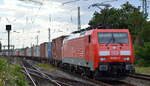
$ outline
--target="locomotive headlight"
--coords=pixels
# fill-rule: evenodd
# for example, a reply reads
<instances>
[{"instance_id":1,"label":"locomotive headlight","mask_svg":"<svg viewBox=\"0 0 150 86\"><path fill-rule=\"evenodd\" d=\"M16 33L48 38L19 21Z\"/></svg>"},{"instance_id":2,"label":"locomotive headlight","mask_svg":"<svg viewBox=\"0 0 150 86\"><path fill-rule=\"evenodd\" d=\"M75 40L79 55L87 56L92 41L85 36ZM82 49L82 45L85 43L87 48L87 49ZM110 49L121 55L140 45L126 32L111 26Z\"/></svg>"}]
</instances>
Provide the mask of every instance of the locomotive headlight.
<instances>
[{"instance_id":1,"label":"locomotive headlight","mask_svg":"<svg viewBox=\"0 0 150 86\"><path fill-rule=\"evenodd\" d=\"M131 60L130 59L129 57L124 57L123 59L127 61Z\"/></svg>"},{"instance_id":2,"label":"locomotive headlight","mask_svg":"<svg viewBox=\"0 0 150 86\"><path fill-rule=\"evenodd\" d=\"M127 51L129 50L125 51L120 51L120 55L131 55L131 51Z\"/></svg>"},{"instance_id":3,"label":"locomotive headlight","mask_svg":"<svg viewBox=\"0 0 150 86\"><path fill-rule=\"evenodd\" d=\"M110 55L110 51L99 51L99 55L102 56L106 56Z\"/></svg>"},{"instance_id":4,"label":"locomotive headlight","mask_svg":"<svg viewBox=\"0 0 150 86\"><path fill-rule=\"evenodd\" d=\"M100 61L105 61L106 59L106 57L102 57L101 56Z\"/></svg>"}]
</instances>

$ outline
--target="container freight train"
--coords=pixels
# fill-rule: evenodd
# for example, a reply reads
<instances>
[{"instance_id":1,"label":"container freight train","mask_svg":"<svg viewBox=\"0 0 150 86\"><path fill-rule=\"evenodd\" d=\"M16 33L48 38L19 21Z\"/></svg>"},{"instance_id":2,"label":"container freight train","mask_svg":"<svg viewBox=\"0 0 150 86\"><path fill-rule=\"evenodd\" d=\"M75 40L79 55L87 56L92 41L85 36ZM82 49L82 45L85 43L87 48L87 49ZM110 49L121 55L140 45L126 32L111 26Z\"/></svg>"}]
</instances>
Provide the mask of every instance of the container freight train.
<instances>
[{"instance_id":1,"label":"container freight train","mask_svg":"<svg viewBox=\"0 0 150 86\"><path fill-rule=\"evenodd\" d=\"M130 33L127 29L92 29L94 30L90 30L79 32L75 32L67 36L62 36L52 40L52 43L43 43L39 46L36 46L22 50L17 50L15 55L24 56L33 56L41 58L46 58L48 59L54 64L65 69L67 69L73 72L79 73L79 74L87 76L91 76L97 78L117 78L121 76L123 76L130 73L133 73L135 69L133 65L134 61L134 51Z\"/></svg>"},{"instance_id":2,"label":"container freight train","mask_svg":"<svg viewBox=\"0 0 150 86\"><path fill-rule=\"evenodd\" d=\"M51 50L52 46L50 42L45 42L41 44L39 45L41 46L37 46L37 45L30 48L26 47L28 48L21 49L17 49L13 51L13 55L11 56L15 56L26 57L24 56L29 57L33 57L40 58L51 59L52 57L52 50L51 52L52 48Z\"/></svg>"}]
</instances>

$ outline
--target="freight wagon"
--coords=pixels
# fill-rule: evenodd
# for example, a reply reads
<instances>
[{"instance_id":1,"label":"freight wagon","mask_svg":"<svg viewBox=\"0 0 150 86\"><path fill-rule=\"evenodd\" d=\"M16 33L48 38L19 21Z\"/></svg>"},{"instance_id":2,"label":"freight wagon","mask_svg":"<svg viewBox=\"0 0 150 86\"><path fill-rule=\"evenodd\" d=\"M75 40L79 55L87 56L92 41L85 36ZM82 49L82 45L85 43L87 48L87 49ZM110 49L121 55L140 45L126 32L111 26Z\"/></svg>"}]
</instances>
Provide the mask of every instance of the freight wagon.
<instances>
[{"instance_id":1,"label":"freight wagon","mask_svg":"<svg viewBox=\"0 0 150 86\"><path fill-rule=\"evenodd\" d=\"M34 57L40 57L40 46L37 45L33 47L33 51L31 52L35 52L33 54Z\"/></svg>"},{"instance_id":2,"label":"freight wagon","mask_svg":"<svg viewBox=\"0 0 150 86\"><path fill-rule=\"evenodd\" d=\"M52 49L51 42L45 42L41 44L40 45L40 57L45 58L51 59L52 58L51 47Z\"/></svg>"},{"instance_id":3,"label":"freight wagon","mask_svg":"<svg viewBox=\"0 0 150 86\"><path fill-rule=\"evenodd\" d=\"M63 41L66 36L61 36L57 38L52 40L52 56L54 60L53 59L53 64L55 64L59 65L62 61L62 48L61 50L63 43Z\"/></svg>"},{"instance_id":4,"label":"freight wagon","mask_svg":"<svg viewBox=\"0 0 150 86\"><path fill-rule=\"evenodd\" d=\"M26 53L27 51L26 56L32 56L32 48L27 48L26 51Z\"/></svg>"},{"instance_id":5,"label":"freight wagon","mask_svg":"<svg viewBox=\"0 0 150 86\"><path fill-rule=\"evenodd\" d=\"M16 56L20 56L20 49L15 49L15 51L14 51Z\"/></svg>"}]
</instances>

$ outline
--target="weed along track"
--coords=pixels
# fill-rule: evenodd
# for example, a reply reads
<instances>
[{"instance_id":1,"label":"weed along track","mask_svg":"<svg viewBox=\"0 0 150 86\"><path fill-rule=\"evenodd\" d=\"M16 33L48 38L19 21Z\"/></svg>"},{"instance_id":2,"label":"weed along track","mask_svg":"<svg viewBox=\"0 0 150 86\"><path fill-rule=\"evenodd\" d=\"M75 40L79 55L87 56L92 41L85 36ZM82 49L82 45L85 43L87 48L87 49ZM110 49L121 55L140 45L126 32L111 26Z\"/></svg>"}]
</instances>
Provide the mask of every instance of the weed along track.
<instances>
[{"instance_id":1,"label":"weed along track","mask_svg":"<svg viewBox=\"0 0 150 86\"><path fill-rule=\"evenodd\" d=\"M25 76L21 71L22 68L20 64L11 64L10 60L6 57L0 57L0 86L29 86L28 83L28 82L25 77Z\"/></svg>"}]
</instances>

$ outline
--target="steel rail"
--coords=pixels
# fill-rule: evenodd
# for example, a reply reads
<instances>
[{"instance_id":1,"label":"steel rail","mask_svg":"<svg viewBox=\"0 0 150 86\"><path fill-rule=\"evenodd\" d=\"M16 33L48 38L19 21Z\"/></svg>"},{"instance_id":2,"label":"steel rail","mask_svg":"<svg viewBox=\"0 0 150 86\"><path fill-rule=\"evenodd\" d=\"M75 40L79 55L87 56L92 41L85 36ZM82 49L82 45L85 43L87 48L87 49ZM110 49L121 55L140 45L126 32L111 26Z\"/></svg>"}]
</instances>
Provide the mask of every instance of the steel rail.
<instances>
[{"instance_id":1,"label":"steel rail","mask_svg":"<svg viewBox=\"0 0 150 86\"><path fill-rule=\"evenodd\" d=\"M143 74L137 73L135 73L133 74L138 75L148 77L150 78L150 75Z\"/></svg>"},{"instance_id":2,"label":"steel rail","mask_svg":"<svg viewBox=\"0 0 150 86\"><path fill-rule=\"evenodd\" d=\"M48 78L42 77L39 75L41 73L38 71L30 68L26 68L30 71L33 71L31 72L30 73L30 74L41 78L49 80L48 79ZM56 82L66 86L73 86L71 85L66 83L56 80L55 79ZM45 74L49 77L50 77L50 75L44 72L43 73ZM38 74L36 74L37 72ZM53 77L52 75L51 77ZM33 73L34 72L36 73Z\"/></svg>"},{"instance_id":3,"label":"steel rail","mask_svg":"<svg viewBox=\"0 0 150 86\"><path fill-rule=\"evenodd\" d=\"M36 66L33 66L33 64L32 63L29 63L30 65L32 65L32 66L34 69L39 70L39 72L44 73L47 77L53 78L57 83L62 84L62 86L66 85L65 86L73 86L74 83L81 83L81 84L86 84L87 85L87 83L84 83L80 81L76 81L76 80L69 79L64 77L60 77L60 76L54 76L54 75L46 73L46 72L40 70L39 67ZM32 69L29 68L29 70L31 70L31 71L35 71ZM90 84L90 86L94 86L94 85ZM70 82L70 83L66 83L66 80L67 82ZM36 71L37 72L37 71ZM64 81L63 81L64 80ZM70 83L71 83L71 84Z\"/></svg>"},{"instance_id":4,"label":"steel rail","mask_svg":"<svg viewBox=\"0 0 150 86\"><path fill-rule=\"evenodd\" d=\"M122 81L118 81L121 83L126 86L137 86L132 84L121 80Z\"/></svg>"},{"instance_id":5,"label":"steel rail","mask_svg":"<svg viewBox=\"0 0 150 86\"><path fill-rule=\"evenodd\" d=\"M50 80L44 77L41 77L41 76L35 73L29 71L29 74L37 77L40 78L48 80ZM64 86L72 86L72 85L64 83L65 82L57 81L59 83L63 85ZM21 72L26 73L23 69Z\"/></svg>"},{"instance_id":6,"label":"steel rail","mask_svg":"<svg viewBox=\"0 0 150 86\"><path fill-rule=\"evenodd\" d=\"M41 73L41 75L49 80L58 86L61 86L61 84L60 84L55 80L54 80L45 74L38 68L34 66L28 62L26 60L27 63L40 73Z\"/></svg>"},{"instance_id":7,"label":"steel rail","mask_svg":"<svg viewBox=\"0 0 150 86\"><path fill-rule=\"evenodd\" d=\"M61 81L55 80L56 82L66 86L72 86L72 85L62 82ZM48 81L48 78L42 77L36 74L31 72L31 74L37 76L41 78L47 79ZM38 71L32 69L28 69L34 72L39 73ZM48 75L45 73L43 74L45 74L49 77L51 76L49 75ZM52 75L51 77L53 77Z\"/></svg>"},{"instance_id":8,"label":"steel rail","mask_svg":"<svg viewBox=\"0 0 150 86\"><path fill-rule=\"evenodd\" d=\"M37 86L35 82L29 73L25 66L23 64L23 67L27 75L30 79L32 82L34 86Z\"/></svg>"},{"instance_id":9,"label":"steel rail","mask_svg":"<svg viewBox=\"0 0 150 86\"><path fill-rule=\"evenodd\" d=\"M139 79L147 80L150 81L150 75L140 74L136 73L134 74L130 74L127 76Z\"/></svg>"},{"instance_id":10,"label":"steel rail","mask_svg":"<svg viewBox=\"0 0 150 86\"><path fill-rule=\"evenodd\" d=\"M65 70L62 70L60 67L59 69L70 74L74 74L72 75L82 79L96 84L104 86L114 86L108 83L103 82L98 80L87 78L89 77L82 77L79 75Z\"/></svg>"},{"instance_id":11,"label":"steel rail","mask_svg":"<svg viewBox=\"0 0 150 86\"><path fill-rule=\"evenodd\" d=\"M74 86L60 81L56 80L56 82L66 86Z\"/></svg>"}]
</instances>

